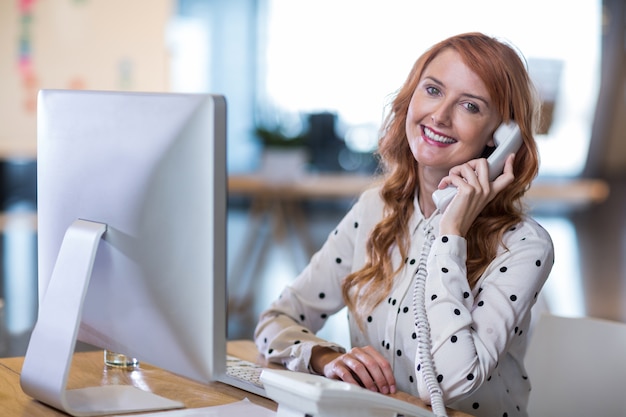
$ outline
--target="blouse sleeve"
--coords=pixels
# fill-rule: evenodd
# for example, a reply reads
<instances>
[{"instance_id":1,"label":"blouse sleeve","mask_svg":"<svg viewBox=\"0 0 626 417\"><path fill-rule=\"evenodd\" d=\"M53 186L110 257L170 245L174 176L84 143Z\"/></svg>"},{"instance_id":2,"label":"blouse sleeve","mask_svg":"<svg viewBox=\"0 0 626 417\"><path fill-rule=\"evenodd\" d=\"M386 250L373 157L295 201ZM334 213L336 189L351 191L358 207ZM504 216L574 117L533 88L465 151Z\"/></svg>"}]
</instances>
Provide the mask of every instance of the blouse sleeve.
<instances>
[{"instance_id":1,"label":"blouse sleeve","mask_svg":"<svg viewBox=\"0 0 626 417\"><path fill-rule=\"evenodd\" d=\"M340 352L345 352L345 348L317 337L315 333L323 327L328 317L345 307L341 290L341 282L353 269L355 258L355 242L362 232L358 220L362 203L360 199L330 234L322 247L312 258L310 262L294 282L283 290L279 298L272 303L261 315L255 331L255 342L259 351L271 362L280 363L291 371L312 372L309 366L311 351L314 346L326 346Z\"/></svg>"},{"instance_id":2,"label":"blouse sleeve","mask_svg":"<svg viewBox=\"0 0 626 417\"><path fill-rule=\"evenodd\" d=\"M553 245L548 233L533 221L528 221L505 233L504 239L506 248L502 248L496 258L492 261L473 290L468 286L466 266L467 249L465 239L458 236L439 236L433 243L427 265L428 272L425 301L431 331L432 351L438 380L446 403L453 402L473 392L494 372L502 355L509 351L514 344L524 343L530 320L530 310L549 274L553 264ZM422 377L418 372L418 389L428 401L428 391Z\"/></svg>"}]
</instances>

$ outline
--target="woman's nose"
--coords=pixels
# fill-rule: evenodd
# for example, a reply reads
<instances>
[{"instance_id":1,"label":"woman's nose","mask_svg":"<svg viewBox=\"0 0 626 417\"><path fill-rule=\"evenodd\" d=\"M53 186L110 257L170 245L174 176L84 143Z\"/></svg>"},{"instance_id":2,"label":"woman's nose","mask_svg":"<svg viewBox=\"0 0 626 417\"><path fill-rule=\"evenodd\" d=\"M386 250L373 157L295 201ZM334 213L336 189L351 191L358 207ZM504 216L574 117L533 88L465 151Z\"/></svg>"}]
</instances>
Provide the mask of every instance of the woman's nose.
<instances>
[{"instance_id":1,"label":"woman's nose","mask_svg":"<svg viewBox=\"0 0 626 417\"><path fill-rule=\"evenodd\" d=\"M448 126L450 122L450 106L444 103L440 104L431 114L431 119L435 125L439 125Z\"/></svg>"}]
</instances>

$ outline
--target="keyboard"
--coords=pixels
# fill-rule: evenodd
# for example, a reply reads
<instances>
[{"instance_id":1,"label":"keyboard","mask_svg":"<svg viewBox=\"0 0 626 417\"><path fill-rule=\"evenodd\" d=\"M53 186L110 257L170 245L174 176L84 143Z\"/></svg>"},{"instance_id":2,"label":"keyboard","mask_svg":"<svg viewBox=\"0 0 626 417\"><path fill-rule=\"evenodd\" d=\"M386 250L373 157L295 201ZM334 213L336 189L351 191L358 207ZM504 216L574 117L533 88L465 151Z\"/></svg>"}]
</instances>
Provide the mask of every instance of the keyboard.
<instances>
[{"instance_id":1,"label":"keyboard","mask_svg":"<svg viewBox=\"0 0 626 417\"><path fill-rule=\"evenodd\" d=\"M264 368L257 364L227 354L226 373L220 379L220 381L260 396L267 397L262 381L260 379L260 374Z\"/></svg>"}]
</instances>

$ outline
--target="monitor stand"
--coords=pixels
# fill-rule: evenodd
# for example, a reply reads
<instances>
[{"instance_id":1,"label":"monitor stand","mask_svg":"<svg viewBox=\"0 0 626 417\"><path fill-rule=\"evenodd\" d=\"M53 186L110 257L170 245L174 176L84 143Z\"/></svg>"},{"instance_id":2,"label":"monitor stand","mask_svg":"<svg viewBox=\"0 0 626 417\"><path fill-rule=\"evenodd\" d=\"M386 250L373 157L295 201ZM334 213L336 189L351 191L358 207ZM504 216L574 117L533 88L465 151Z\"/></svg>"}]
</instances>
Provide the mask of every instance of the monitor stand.
<instances>
[{"instance_id":1,"label":"monitor stand","mask_svg":"<svg viewBox=\"0 0 626 417\"><path fill-rule=\"evenodd\" d=\"M164 398L132 386L118 385L100 386L67 390L67 381L78 334L84 302L98 246L106 230L105 224L78 219L70 226L65 234L49 285L39 307L38 320L33 330L24 361L20 381L23 391L33 398L74 416L90 416L170 409L185 407L182 403Z\"/></svg>"}]
</instances>

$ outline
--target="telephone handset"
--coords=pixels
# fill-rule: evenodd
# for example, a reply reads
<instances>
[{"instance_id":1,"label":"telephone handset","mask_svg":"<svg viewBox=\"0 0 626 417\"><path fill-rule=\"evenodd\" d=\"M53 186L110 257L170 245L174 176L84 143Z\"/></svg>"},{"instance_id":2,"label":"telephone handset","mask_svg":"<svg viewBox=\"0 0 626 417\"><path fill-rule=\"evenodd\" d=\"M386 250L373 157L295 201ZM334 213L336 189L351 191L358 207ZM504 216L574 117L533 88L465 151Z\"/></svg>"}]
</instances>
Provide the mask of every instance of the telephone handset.
<instances>
[{"instance_id":1,"label":"telephone handset","mask_svg":"<svg viewBox=\"0 0 626 417\"><path fill-rule=\"evenodd\" d=\"M285 370L271 369L264 369L260 377L268 397L278 403L277 417L394 417L398 415L417 417L436 417L431 411L408 402L375 392L348 382L330 379L323 376Z\"/></svg>"},{"instance_id":2,"label":"telephone handset","mask_svg":"<svg viewBox=\"0 0 626 417\"><path fill-rule=\"evenodd\" d=\"M489 167L489 180L492 181L502 173L506 159L511 153L515 153L520 147L522 143L521 133L517 124L513 122L502 123L494 133L494 140L496 147L492 154L487 159ZM457 192L457 188L451 185L444 189L435 191L432 197L438 209L443 212Z\"/></svg>"}]
</instances>

